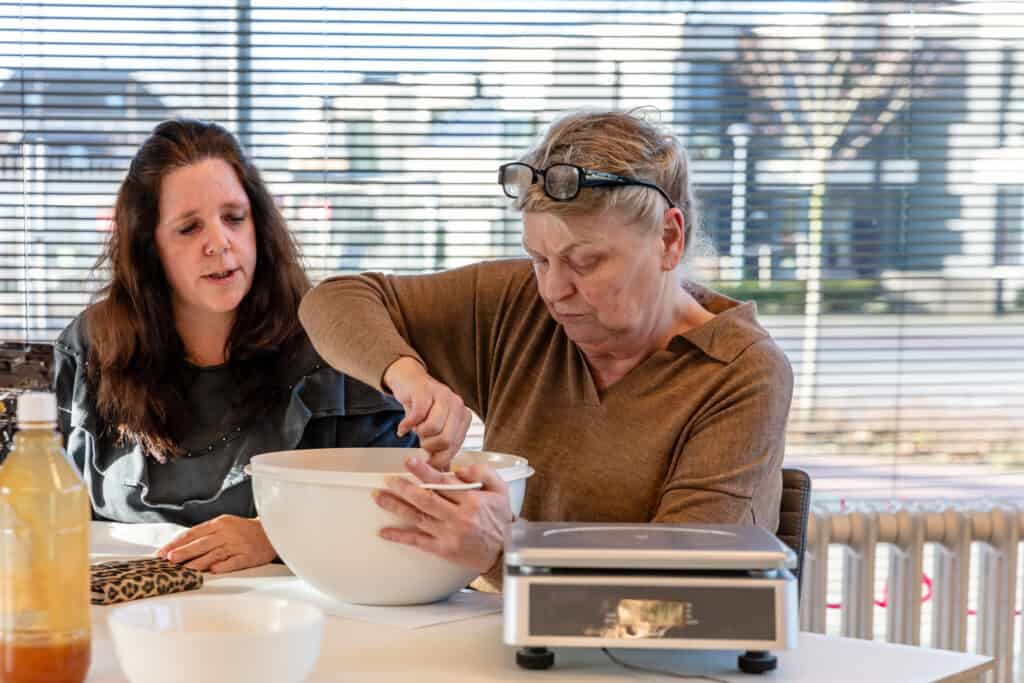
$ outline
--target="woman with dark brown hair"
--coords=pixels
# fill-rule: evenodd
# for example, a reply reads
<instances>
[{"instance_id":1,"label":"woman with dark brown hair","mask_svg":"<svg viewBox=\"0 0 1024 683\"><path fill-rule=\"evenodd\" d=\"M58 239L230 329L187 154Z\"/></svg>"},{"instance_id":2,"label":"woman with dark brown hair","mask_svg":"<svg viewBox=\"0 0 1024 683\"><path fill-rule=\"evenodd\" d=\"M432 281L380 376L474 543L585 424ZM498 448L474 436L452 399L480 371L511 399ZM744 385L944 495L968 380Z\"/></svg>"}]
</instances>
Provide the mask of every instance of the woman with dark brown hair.
<instances>
[{"instance_id":1,"label":"woman with dark brown hair","mask_svg":"<svg viewBox=\"0 0 1024 683\"><path fill-rule=\"evenodd\" d=\"M313 350L297 318L298 305L310 285L285 222L255 167L248 161L234 137L217 124L178 119L160 123L137 152L117 196L112 234L99 263L108 265L112 275L98 299L66 328L56 343L56 389L68 454L84 475L96 518L124 522L171 522L192 527L157 553L200 570L231 571L272 561L276 555L256 516L250 481L242 470L254 454L269 451L341 446L414 446L416 436L396 437L396 428L403 415L400 405L366 385L329 368Z\"/></svg>"}]
</instances>

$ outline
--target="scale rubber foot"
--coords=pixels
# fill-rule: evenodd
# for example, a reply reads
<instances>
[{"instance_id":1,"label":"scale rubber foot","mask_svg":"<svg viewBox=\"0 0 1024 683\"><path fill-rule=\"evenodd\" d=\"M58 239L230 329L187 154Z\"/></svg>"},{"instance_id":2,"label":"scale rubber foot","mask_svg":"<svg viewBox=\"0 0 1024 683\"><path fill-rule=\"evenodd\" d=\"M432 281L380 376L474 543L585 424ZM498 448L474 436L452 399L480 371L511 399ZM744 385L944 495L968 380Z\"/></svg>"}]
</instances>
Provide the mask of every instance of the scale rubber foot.
<instances>
[{"instance_id":1,"label":"scale rubber foot","mask_svg":"<svg viewBox=\"0 0 1024 683\"><path fill-rule=\"evenodd\" d=\"M542 670L551 668L554 663L554 653L543 647L526 647L516 651L516 663L522 668L532 670Z\"/></svg>"},{"instance_id":2,"label":"scale rubber foot","mask_svg":"<svg viewBox=\"0 0 1024 683\"><path fill-rule=\"evenodd\" d=\"M777 665L777 658L768 652L762 651L748 651L738 657L738 667L743 673L760 674L776 669Z\"/></svg>"}]
</instances>

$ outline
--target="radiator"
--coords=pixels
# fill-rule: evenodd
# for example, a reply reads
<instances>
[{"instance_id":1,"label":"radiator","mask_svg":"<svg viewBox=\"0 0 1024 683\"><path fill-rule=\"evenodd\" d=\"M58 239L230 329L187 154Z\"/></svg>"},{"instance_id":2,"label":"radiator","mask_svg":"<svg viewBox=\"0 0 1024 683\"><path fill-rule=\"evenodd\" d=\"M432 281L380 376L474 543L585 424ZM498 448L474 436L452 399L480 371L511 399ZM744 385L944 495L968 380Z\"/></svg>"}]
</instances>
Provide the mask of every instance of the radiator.
<instances>
[{"instance_id":1,"label":"radiator","mask_svg":"<svg viewBox=\"0 0 1024 683\"><path fill-rule=\"evenodd\" d=\"M930 646L966 652L972 571L977 587L971 619L977 619L975 651L996 658L996 668L989 681L1012 683L1023 662L1014 660L1024 655L1024 635L1015 649L1014 633L1018 578L1018 545L1024 525L1024 507L1008 504L978 505L944 508L919 506L884 510L853 506L838 510L816 503L811 510L801 589L800 617L803 630L825 634L827 609L840 608L840 635L869 639L875 636L876 555L880 544L889 544L889 558L885 589L885 640L896 643L921 645L922 585L930 583L931 617ZM841 603L828 605L829 545L842 547ZM976 546L978 566L972 567L972 546ZM926 551L935 558L925 566Z\"/></svg>"}]
</instances>

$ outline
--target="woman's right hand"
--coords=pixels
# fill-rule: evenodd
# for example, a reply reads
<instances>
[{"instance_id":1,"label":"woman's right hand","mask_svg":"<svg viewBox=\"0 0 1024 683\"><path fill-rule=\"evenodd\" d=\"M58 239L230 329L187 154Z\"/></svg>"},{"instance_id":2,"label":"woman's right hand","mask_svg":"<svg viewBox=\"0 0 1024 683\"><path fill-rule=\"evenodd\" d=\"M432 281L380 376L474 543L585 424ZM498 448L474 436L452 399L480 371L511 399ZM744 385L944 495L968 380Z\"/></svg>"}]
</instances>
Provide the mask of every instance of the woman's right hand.
<instances>
[{"instance_id":1,"label":"woman's right hand","mask_svg":"<svg viewBox=\"0 0 1024 683\"><path fill-rule=\"evenodd\" d=\"M398 426L397 434L401 437L411 430L419 437L421 447L430 454L429 465L440 470L447 470L450 462L462 446L471 421L471 414L460 397L447 386L433 378L418 361L410 357L403 357L391 364L383 375L383 383L401 404L406 414Z\"/></svg>"}]
</instances>

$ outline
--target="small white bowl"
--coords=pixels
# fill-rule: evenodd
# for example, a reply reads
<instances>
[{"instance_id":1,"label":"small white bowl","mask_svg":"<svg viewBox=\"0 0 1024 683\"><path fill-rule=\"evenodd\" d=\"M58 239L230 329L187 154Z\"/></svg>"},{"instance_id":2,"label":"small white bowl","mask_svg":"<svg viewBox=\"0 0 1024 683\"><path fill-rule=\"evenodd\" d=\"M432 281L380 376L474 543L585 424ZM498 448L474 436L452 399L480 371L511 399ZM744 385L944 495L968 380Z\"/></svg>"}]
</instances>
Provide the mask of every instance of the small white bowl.
<instances>
[{"instance_id":1,"label":"small white bowl","mask_svg":"<svg viewBox=\"0 0 1024 683\"><path fill-rule=\"evenodd\" d=\"M299 683L308 677L318 659L325 620L322 610L308 603L265 597L231 596L181 596L143 600L114 608L107 617L119 663L128 679L134 683Z\"/></svg>"}]
</instances>

